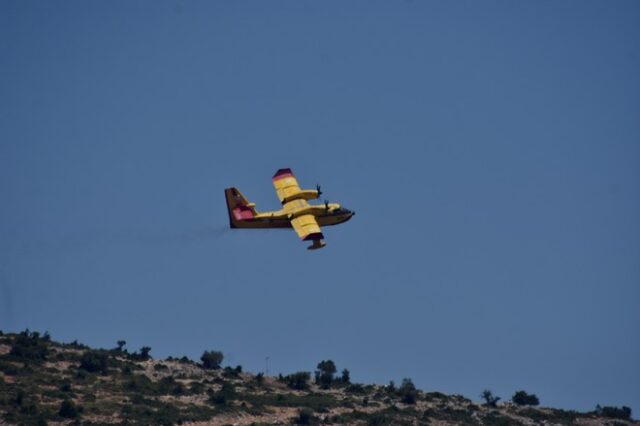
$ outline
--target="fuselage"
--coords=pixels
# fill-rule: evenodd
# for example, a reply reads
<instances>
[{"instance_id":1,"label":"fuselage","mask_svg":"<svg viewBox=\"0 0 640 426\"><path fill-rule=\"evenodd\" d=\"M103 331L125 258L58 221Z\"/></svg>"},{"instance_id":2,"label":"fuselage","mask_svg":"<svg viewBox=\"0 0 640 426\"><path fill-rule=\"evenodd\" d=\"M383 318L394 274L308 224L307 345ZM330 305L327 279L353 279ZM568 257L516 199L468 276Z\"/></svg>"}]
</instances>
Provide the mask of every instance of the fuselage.
<instances>
[{"instance_id":1,"label":"fuselage","mask_svg":"<svg viewBox=\"0 0 640 426\"><path fill-rule=\"evenodd\" d=\"M316 219L319 226L327 226L339 224L347 221L355 214L353 211L343 208L338 204L297 206L294 200L286 204L284 208L276 211L260 212L252 218L242 220L242 227L251 228L291 228L291 219L302 214L312 214Z\"/></svg>"}]
</instances>

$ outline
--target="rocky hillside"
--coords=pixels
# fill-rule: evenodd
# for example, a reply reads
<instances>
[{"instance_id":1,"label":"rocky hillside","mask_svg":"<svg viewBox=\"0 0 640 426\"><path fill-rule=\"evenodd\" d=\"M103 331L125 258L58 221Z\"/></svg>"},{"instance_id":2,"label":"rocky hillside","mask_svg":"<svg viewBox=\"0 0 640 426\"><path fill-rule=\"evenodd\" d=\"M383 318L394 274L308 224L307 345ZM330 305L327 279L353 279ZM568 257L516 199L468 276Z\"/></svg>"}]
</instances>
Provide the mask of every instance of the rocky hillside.
<instances>
[{"instance_id":1,"label":"rocky hillside","mask_svg":"<svg viewBox=\"0 0 640 426\"><path fill-rule=\"evenodd\" d=\"M537 403L535 396L522 393L520 404L495 402L489 392L482 405L461 396L416 390L409 379L396 386L365 385L351 383L347 370L338 376L333 361L321 361L313 379L310 372L298 372L286 376L270 377L243 372L241 367L221 367L222 353L206 351L200 363L185 358L158 360L150 358L150 347L129 353L122 340L114 350L92 349L76 342L64 344L54 342L47 334L26 331L18 334L0 334L0 425L125 424L158 425L184 424L195 425L351 424L356 425L605 425L617 426L640 424L631 420L631 411L625 407L599 407L592 412L585 413L524 405Z\"/></svg>"}]
</instances>

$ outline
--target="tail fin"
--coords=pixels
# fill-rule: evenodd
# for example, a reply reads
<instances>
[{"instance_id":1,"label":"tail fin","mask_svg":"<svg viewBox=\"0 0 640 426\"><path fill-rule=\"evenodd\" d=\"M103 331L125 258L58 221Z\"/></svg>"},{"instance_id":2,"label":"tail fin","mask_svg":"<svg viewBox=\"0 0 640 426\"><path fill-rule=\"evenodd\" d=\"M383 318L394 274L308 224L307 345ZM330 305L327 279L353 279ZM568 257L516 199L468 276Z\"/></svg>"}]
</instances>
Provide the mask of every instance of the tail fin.
<instances>
[{"instance_id":1,"label":"tail fin","mask_svg":"<svg viewBox=\"0 0 640 426\"><path fill-rule=\"evenodd\" d=\"M250 203L237 188L232 187L225 189L225 194L228 210L230 225L231 228L236 228L241 227L242 221L254 218L257 214L254 203Z\"/></svg>"}]
</instances>

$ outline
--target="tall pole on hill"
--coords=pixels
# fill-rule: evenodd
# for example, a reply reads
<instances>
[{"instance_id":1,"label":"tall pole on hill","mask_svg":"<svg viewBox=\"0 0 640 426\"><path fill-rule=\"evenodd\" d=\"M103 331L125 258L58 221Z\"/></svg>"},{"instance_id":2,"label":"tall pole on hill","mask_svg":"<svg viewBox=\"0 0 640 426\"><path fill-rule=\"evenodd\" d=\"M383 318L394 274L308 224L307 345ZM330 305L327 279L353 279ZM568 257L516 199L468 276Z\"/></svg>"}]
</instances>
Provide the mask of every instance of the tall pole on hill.
<instances>
[{"instance_id":1,"label":"tall pole on hill","mask_svg":"<svg viewBox=\"0 0 640 426\"><path fill-rule=\"evenodd\" d=\"M269 361L270 357L268 355L265 359L265 376L268 376L269 374Z\"/></svg>"}]
</instances>

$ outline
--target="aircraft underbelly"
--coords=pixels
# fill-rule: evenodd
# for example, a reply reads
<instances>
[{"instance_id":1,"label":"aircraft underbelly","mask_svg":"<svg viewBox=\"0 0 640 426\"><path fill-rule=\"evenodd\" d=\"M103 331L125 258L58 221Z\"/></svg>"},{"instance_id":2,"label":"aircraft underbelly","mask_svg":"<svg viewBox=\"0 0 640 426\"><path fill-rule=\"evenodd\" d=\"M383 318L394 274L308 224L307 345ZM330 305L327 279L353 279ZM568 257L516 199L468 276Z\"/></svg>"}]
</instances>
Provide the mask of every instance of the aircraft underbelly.
<instances>
[{"instance_id":1,"label":"aircraft underbelly","mask_svg":"<svg viewBox=\"0 0 640 426\"><path fill-rule=\"evenodd\" d=\"M252 219L244 220L238 222L237 225L238 228L290 228L292 223L287 219L281 219L259 218Z\"/></svg>"}]
</instances>

